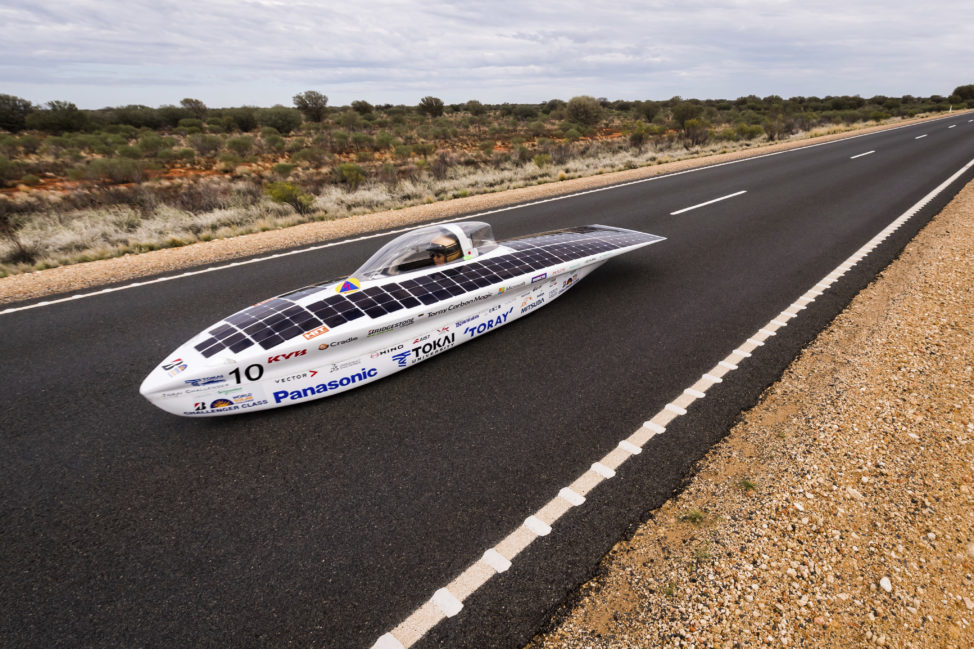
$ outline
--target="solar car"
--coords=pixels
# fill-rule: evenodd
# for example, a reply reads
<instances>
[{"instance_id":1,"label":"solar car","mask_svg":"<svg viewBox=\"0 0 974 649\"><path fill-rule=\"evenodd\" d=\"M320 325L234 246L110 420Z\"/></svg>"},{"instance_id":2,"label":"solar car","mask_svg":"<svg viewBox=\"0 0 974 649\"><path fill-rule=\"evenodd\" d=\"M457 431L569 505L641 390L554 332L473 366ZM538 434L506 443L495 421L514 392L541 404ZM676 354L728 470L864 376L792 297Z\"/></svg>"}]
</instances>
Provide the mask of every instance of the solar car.
<instances>
[{"instance_id":1,"label":"solar car","mask_svg":"<svg viewBox=\"0 0 974 649\"><path fill-rule=\"evenodd\" d=\"M360 387L428 359L522 317L557 298L609 258L664 240L661 236L616 227L591 225L558 230L497 242L488 223L467 221L421 227L400 235L382 247L349 277L302 288L264 301L233 314L207 328L168 355L144 380L139 391L153 404L170 413L191 418L237 414L301 403Z\"/></svg>"}]
</instances>

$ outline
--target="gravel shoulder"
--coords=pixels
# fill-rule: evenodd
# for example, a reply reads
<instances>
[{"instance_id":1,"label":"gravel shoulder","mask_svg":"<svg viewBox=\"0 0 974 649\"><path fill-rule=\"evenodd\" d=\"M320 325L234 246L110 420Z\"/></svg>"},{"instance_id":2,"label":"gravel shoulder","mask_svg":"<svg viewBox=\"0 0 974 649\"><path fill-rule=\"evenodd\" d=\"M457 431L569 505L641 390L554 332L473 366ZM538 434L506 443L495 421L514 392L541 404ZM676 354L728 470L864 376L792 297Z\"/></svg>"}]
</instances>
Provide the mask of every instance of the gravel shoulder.
<instances>
[{"instance_id":1,"label":"gravel shoulder","mask_svg":"<svg viewBox=\"0 0 974 649\"><path fill-rule=\"evenodd\" d=\"M928 647L966 649L974 647L974 307L974 186L972 182L911 242L901 255L792 363L783 376L700 463L684 491L653 512L629 539L618 543L600 565L598 572L551 621L549 630L527 645L531 649L654 647Z\"/></svg>"}]
</instances>

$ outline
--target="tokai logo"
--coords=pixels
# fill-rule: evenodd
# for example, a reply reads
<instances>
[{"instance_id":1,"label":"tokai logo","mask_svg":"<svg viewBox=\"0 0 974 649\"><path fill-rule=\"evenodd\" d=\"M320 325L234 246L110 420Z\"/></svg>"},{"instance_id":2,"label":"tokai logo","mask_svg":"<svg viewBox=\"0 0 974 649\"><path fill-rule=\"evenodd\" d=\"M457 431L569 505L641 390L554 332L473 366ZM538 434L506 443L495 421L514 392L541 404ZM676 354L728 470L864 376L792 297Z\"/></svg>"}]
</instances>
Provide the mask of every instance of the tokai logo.
<instances>
[{"instance_id":1,"label":"tokai logo","mask_svg":"<svg viewBox=\"0 0 974 649\"><path fill-rule=\"evenodd\" d=\"M275 356L269 357L267 362L270 363L277 362L305 355L307 351L306 349L303 349L283 354L279 354Z\"/></svg>"}]
</instances>

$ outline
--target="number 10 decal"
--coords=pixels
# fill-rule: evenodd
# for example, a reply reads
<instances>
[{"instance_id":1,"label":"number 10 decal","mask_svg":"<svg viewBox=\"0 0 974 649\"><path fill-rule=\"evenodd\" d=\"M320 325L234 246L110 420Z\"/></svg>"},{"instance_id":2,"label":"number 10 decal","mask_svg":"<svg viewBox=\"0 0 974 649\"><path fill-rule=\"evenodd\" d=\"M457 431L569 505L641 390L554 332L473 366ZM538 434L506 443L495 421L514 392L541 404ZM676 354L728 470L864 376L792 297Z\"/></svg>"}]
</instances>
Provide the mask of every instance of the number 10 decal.
<instances>
[{"instance_id":1,"label":"number 10 decal","mask_svg":"<svg viewBox=\"0 0 974 649\"><path fill-rule=\"evenodd\" d=\"M246 380L253 381L257 381L263 376L263 366L259 364L252 364L243 370L243 376ZM241 384L241 372L239 368L236 368L228 373L235 378L237 384Z\"/></svg>"}]
</instances>

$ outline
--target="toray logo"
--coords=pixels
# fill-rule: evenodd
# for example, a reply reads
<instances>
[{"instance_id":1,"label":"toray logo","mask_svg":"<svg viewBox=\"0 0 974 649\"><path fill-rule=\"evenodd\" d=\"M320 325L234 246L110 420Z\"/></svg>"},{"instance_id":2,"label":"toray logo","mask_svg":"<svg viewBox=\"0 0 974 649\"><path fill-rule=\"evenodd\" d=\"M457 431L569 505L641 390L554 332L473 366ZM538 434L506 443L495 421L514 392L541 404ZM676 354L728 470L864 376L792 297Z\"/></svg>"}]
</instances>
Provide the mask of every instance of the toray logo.
<instances>
[{"instance_id":1,"label":"toray logo","mask_svg":"<svg viewBox=\"0 0 974 649\"><path fill-rule=\"evenodd\" d=\"M272 357L268 357L268 363L271 363L286 360L297 357L306 355L307 350L303 349L284 354L280 354Z\"/></svg>"},{"instance_id":2,"label":"toray logo","mask_svg":"<svg viewBox=\"0 0 974 649\"><path fill-rule=\"evenodd\" d=\"M498 327L506 323L513 310L513 306L506 311L475 326L469 326L464 329L463 334L470 336L471 338L495 327Z\"/></svg>"}]
</instances>

